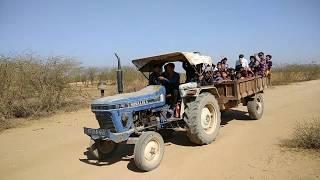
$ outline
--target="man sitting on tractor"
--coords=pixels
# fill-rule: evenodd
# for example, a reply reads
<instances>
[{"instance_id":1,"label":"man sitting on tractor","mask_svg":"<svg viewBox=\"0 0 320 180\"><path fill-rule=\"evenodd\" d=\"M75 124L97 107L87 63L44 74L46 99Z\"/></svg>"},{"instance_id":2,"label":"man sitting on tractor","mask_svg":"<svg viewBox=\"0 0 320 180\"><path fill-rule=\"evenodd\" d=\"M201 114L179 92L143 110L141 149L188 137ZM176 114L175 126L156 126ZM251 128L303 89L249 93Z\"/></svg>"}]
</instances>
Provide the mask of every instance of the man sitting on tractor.
<instances>
[{"instance_id":1,"label":"man sitting on tractor","mask_svg":"<svg viewBox=\"0 0 320 180\"><path fill-rule=\"evenodd\" d=\"M162 70L162 66L160 65L156 65L153 67L153 71L149 76L149 85L161 85L163 80L164 80L164 77L161 76Z\"/></svg>"},{"instance_id":2,"label":"man sitting on tractor","mask_svg":"<svg viewBox=\"0 0 320 180\"><path fill-rule=\"evenodd\" d=\"M164 85L166 89L167 95L171 94L171 105L175 105L177 102L179 97L179 93L180 75L176 72L174 70L175 66L173 63L169 63L165 65L165 72L162 74L164 78L160 77L161 81L163 78L163 85Z\"/></svg>"}]
</instances>

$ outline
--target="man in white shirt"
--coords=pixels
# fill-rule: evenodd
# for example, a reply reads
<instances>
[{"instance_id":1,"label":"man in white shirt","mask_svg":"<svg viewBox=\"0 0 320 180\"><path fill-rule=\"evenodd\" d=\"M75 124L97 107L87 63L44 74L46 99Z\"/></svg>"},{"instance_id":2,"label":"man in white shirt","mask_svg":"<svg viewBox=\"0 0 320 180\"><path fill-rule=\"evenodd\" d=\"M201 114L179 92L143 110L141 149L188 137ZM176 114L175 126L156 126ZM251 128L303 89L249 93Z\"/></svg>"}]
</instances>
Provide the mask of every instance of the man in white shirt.
<instances>
[{"instance_id":1,"label":"man in white shirt","mask_svg":"<svg viewBox=\"0 0 320 180\"><path fill-rule=\"evenodd\" d=\"M235 70L236 68L236 70L240 70L242 68L248 69L249 68L249 64L247 60L248 59L245 59L243 54L241 54L240 53L239 58L236 62Z\"/></svg>"}]
</instances>

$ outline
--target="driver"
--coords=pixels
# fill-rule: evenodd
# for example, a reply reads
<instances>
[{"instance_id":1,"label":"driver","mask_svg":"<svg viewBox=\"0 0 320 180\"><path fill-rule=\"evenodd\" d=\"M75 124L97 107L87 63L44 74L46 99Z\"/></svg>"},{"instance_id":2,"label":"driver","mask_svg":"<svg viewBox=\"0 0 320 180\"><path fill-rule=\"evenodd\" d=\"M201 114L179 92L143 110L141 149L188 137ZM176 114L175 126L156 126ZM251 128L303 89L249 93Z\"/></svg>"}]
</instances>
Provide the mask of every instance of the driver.
<instances>
[{"instance_id":1,"label":"driver","mask_svg":"<svg viewBox=\"0 0 320 180\"><path fill-rule=\"evenodd\" d=\"M149 76L149 85L161 85L164 78L161 76L162 70L162 66L160 65L154 65L153 70L153 71Z\"/></svg>"},{"instance_id":2,"label":"driver","mask_svg":"<svg viewBox=\"0 0 320 180\"><path fill-rule=\"evenodd\" d=\"M179 94L179 93L180 75L176 72L174 71L175 67L176 66L172 63L169 63L164 66L165 71L162 75L163 77L164 78L160 77L160 80L163 80L163 85L165 86L167 94L171 94L172 98L172 105L174 105L177 103Z\"/></svg>"}]
</instances>

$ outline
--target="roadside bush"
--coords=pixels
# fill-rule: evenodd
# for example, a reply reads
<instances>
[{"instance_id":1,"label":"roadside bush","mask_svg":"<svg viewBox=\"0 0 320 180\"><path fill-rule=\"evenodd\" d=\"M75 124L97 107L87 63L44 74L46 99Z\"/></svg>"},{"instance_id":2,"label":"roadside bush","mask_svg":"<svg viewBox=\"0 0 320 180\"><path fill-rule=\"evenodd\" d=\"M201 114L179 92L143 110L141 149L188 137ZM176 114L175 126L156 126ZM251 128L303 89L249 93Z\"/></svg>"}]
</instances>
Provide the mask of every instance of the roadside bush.
<instances>
[{"instance_id":1,"label":"roadside bush","mask_svg":"<svg viewBox=\"0 0 320 180\"><path fill-rule=\"evenodd\" d=\"M316 118L311 119L313 120L296 123L297 124L294 130L292 139L282 141L282 145L283 145L287 147L294 148L314 149L316 149L320 150L320 118L318 117Z\"/></svg>"},{"instance_id":2,"label":"roadside bush","mask_svg":"<svg viewBox=\"0 0 320 180\"><path fill-rule=\"evenodd\" d=\"M20 117L25 117L38 114L54 112L55 111L68 103L68 99L71 95L71 89L69 85L69 79L71 71L78 65L73 60L60 57L52 57L43 59L29 55L22 56L10 57L1 56L0 59L0 114L3 118Z\"/></svg>"}]
</instances>

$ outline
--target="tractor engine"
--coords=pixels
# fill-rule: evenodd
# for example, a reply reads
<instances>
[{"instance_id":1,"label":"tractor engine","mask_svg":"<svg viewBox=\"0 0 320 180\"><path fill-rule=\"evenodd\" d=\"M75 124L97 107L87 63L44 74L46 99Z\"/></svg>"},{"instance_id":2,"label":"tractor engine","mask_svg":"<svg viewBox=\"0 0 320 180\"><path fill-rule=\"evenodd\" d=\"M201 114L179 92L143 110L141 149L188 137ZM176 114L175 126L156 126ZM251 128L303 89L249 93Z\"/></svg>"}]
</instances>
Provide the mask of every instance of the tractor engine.
<instances>
[{"instance_id":1,"label":"tractor engine","mask_svg":"<svg viewBox=\"0 0 320 180\"><path fill-rule=\"evenodd\" d=\"M143 111L135 112L133 116L133 119L134 125L137 129L144 128L156 125L160 123L160 112L152 112L152 110L145 110Z\"/></svg>"}]
</instances>

